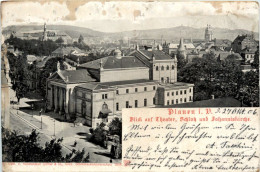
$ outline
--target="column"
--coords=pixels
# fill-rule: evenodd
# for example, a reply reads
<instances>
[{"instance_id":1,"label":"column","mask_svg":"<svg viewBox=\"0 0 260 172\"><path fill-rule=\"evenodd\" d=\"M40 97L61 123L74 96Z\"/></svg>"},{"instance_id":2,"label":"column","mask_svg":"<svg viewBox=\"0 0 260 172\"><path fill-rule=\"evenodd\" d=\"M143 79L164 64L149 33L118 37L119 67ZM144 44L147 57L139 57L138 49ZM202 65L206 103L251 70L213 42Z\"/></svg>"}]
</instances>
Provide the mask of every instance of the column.
<instances>
[{"instance_id":1,"label":"column","mask_svg":"<svg viewBox=\"0 0 260 172\"><path fill-rule=\"evenodd\" d=\"M69 112L69 89L66 89L65 92L65 113L68 114Z\"/></svg>"},{"instance_id":2,"label":"column","mask_svg":"<svg viewBox=\"0 0 260 172\"><path fill-rule=\"evenodd\" d=\"M59 90L59 109L61 113L63 110L63 90L61 87Z\"/></svg>"},{"instance_id":3,"label":"column","mask_svg":"<svg viewBox=\"0 0 260 172\"><path fill-rule=\"evenodd\" d=\"M57 113L58 111L58 89L55 85L54 87L54 112Z\"/></svg>"},{"instance_id":4,"label":"column","mask_svg":"<svg viewBox=\"0 0 260 172\"><path fill-rule=\"evenodd\" d=\"M54 107L54 86L53 85L49 86L51 87L51 91L50 100L50 109L53 109Z\"/></svg>"}]
</instances>

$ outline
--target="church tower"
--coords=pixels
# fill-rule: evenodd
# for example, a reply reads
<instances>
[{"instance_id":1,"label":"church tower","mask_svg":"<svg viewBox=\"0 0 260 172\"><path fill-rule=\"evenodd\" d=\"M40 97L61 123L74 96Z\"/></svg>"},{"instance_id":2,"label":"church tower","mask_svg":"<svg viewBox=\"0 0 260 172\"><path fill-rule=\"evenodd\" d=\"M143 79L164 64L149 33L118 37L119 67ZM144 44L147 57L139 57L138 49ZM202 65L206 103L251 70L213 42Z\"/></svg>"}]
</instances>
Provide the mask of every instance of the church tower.
<instances>
[{"instance_id":1,"label":"church tower","mask_svg":"<svg viewBox=\"0 0 260 172\"><path fill-rule=\"evenodd\" d=\"M205 42L211 42L213 39L213 33L212 29L210 25L207 25L206 29L205 30Z\"/></svg>"},{"instance_id":2,"label":"church tower","mask_svg":"<svg viewBox=\"0 0 260 172\"><path fill-rule=\"evenodd\" d=\"M47 41L47 30L46 23L44 23L43 35L42 36L42 41Z\"/></svg>"}]
</instances>

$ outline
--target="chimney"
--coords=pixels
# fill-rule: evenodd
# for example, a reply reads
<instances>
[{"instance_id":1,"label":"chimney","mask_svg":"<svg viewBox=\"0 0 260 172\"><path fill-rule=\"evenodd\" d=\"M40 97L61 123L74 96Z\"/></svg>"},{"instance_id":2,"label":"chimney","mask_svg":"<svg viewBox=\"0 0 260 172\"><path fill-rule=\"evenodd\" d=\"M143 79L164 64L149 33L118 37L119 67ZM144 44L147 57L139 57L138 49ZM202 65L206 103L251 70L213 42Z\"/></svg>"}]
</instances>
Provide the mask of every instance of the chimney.
<instances>
[{"instance_id":1,"label":"chimney","mask_svg":"<svg viewBox=\"0 0 260 172\"><path fill-rule=\"evenodd\" d=\"M214 99L215 98L214 95L211 95L211 99Z\"/></svg>"}]
</instances>

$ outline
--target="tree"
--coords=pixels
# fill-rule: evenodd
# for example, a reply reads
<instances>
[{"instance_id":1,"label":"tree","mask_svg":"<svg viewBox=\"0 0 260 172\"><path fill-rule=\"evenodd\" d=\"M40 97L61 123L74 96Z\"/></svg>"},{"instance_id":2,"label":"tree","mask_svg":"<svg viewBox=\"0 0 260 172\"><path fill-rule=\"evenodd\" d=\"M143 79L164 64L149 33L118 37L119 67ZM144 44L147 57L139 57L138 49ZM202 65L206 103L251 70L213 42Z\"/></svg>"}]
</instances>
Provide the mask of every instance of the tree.
<instances>
[{"instance_id":1,"label":"tree","mask_svg":"<svg viewBox=\"0 0 260 172\"><path fill-rule=\"evenodd\" d=\"M57 49L59 44L58 44L51 40L44 41L36 40L23 40L19 38L13 37L8 38L10 39L5 40L5 43L7 43L14 46L14 48L19 50L20 51L25 52L23 53L33 55L40 56L46 56L51 55L52 52Z\"/></svg>"},{"instance_id":2,"label":"tree","mask_svg":"<svg viewBox=\"0 0 260 172\"><path fill-rule=\"evenodd\" d=\"M258 72L259 70L259 47L258 47L256 53L255 51L254 60L252 64L252 65Z\"/></svg>"},{"instance_id":3,"label":"tree","mask_svg":"<svg viewBox=\"0 0 260 172\"><path fill-rule=\"evenodd\" d=\"M177 61L177 67L178 69L182 69L187 63L186 59L185 59L184 55L178 52L177 55L177 59L178 63Z\"/></svg>"},{"instance_id":4,"label":"tree","mask_svg":"<svg viewBox=\"0 0 260 172\"><path fill-rule=\"evenodd\" d=\"M60 45L64 43L64 39L63 41L62 37L60 37L55 41L57 44L61 44Z\"/></svg>"},{"instance_id":5,"label":"tree","mask_svg":"<svg viewBox=\"0 0 260 172\"><path fill-rule=\"evenodd\" d=\"M118 135L120 137L120 141L122 137L122 121L118 118L114 118L110 123L108 126L109 126L109 134L114 135Z\"/></svg>"},{"instance_id":6,"label":"tree","mask_svg":"<svg viewBox=\"0 0 260 172\"><path fill-rule=\"evenodd\" d=\"M62 144L63 139L53 139L49 142L45 142L45 147L40 146L39 142L39 134L34 130L32 130L31 134L27 136L28 135L20 135L15 131L11 131L2 127L2 148L3 162L88 162L89 156L84 157L85 153L85 150L73 152L63 157L61 152L62 148L61 142Z\"/></svg>"},{"instance_id":7,"label":"tree","mask_svg":"<svg viewBox=\"0 0 260 172\"><path fill-rule=\"evenodd\" d=\"M258 107L259 105L259 72L257 71L250 71L243 74L242 79L243 79L243 83L240 89L239 99L244 101L242 102L248 106L253 106Z\"/></svg>"}]
</instances>

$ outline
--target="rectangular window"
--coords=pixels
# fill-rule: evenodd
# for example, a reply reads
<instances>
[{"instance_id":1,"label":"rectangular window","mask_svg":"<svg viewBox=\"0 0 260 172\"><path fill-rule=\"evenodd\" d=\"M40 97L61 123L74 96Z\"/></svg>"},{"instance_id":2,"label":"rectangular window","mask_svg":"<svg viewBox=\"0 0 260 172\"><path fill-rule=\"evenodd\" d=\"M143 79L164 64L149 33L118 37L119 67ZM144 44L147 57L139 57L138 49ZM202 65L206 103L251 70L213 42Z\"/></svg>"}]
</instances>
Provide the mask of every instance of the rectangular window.
<instances>
[{"instance_id":1,"label":"rectangular window","mask_svg":"<svg viewBox=\"0 0 260 172\"><path fill-rule=\"evenodd\" d=\"M191 92L191 88L190 87L189 92Z\"/></svg>"},{"instance_id":2,"label":"rectangular window","mask_svg":"<svg viewBox=\"0 0 260 172\"><path fill-rule=\"evenodd\" d=\"M190 95L189 100L192 101L192 97Z\"/></svg>"},{"instance_id":3,"label":"rectangular window","mask_svg":"<svg viewBox=\"0 0 260 172\"><path fill-rule=\"evenodd\" d=\"M129 89L126 89L126 93L129 93Z\"/></svg>"},{"instance_id":4,"label":"rectangular window","mask_svg":"<svg viewBox=\"0 0 260 172\"><path fill-rule=\"evenodd\" d=\"M144 106L147 106L147 99L144 99Z\"/></svg>"},{"instance_id":5,"label":"rectangular window","mask_svg":"<svg viewBox=\"0 0 260 172\"><path fill-rule=\"evenodd\" d=\"M186 90L184 90L184 94L186 94Z\"/></svg>"},{"instance_id":6,"label":"rectangular window","mask_svg":"<svg viewBox=\"0 0 260 172\"><path fill-rule=\"evenodd\" d=\"M147 87L144 87L144 91L147 91Z\"/></svg>"},{"instance_id":7,"label":"rectangular window","mask_svg":"<svg viewBox=\"0 0 260 172\"><path fill-rule=\"evenodd\" d=\"M178 104L178 99L176 99L176 104Z\"/></svg>"},{"instance_id":8,"label":"rectangular window","mask_svg":"<svg viewBox=\"0 0 260 172\"><path fill-rule=\"evenodd\" d=\"M116 90L116 94L118 95L119 94L119 90Z\"/></svg>"},{"instance_id":9,"label":"rectangular window","mask_svg":"<svg viewBox=\"0 0 260 172\"><path fill-rule=\"evenodd\" d=\"M116 111L119 111L119 103L116 103Z\"/></svg>"},{"instance_id":10,"label":"rectangular window","mask_svg":"<svg viewBox=\"0 0 260 172\"><path fill-rule=\"evenodd\" d=\"M138 88L135 88L135 92L138 92Z\"/></svg>"},{"instance_id":11,"label":"rectangular window","mask_svg":"<svg viewBox=\"0 0 260 172\"><path fill-rule=\"evenodd\" d=\"M102 94L102 99L107 99L108 98L107 94Z\"/></svg>"},{"instance_id":12,"label":"rectangular window","mask_svg":"<svg viewBox=\"0 0 260 172\"><path fill-rule=\"evenodd\" d=\"M170 95L168 91L167 94L168 97Z\"/></svg>"},{"instance_id":13,"label":"rectangular window","mask_svg":"<svg viewBox=\"0 0 260 172\"><path fill-rule=\"evenodd\" d=\"M180 95L182 95L182 89L180 92Z\"/></svg>"},{"instance_id":14,"label":"rectangular window","mask_svg":"<svg viewBox=\"0 0 260 172\"><path fill-rule=\"evenodd\" d=\"M180 103L182 103L182 98L180 98Z\"/></svg>"},{"instance_id":15,"label":"rectangular window","mask_svg":"<svg viewBox=\"0 0 260 172\"><path fill-rule=\"evenodd\" d=\"M172 104L174 104L174 100L172 100Z\"/></svg>"},{"instance_id":16,"label":"rectangular window","mask_svg":"<svg viewBox=\"0 0 260 172\"><path fill-rule=\"evenodd\" d=\"M186 102L186 98L184 98L184 102Z\"/></svg>"},{"instance_id":17,"label":"rectangular window","mask_svg":"<svg viewBox=\"0 0 260 172\"><path fill-rule=\"evenodd\" d=\"M135 100L135 108L139 107L138 106L138 100Z\"/></svg>"},{"instance_id":18,"label":"rectangular window","mask_svg":"<svg viewBox=\"0 0 260 172\"><path fill-rule=\"evenodd\" d=\"M172 96L174 96L174 92L172 92Z\"/></svg>"},{"instance_id":19,"label":"rectangular window","mask_svg":"<svg viewBox=\"0 0 260 172\"><path fill-rule=\"evenodd\" d=\"M153 99L153 104L157 103L156 102L155 96Z\"/></svg>"},{"instance_id":20,"label":"rectangular window","mask_svg":"<svg viewBox=\"0 0 260 172\"><path fill-rule=\"evenodd\" d=\"M153 90L157 89L155 88L157 87L153 86Z\"/></svg>"},{"instance_id":21,"label":"rectangular window","mask_svg":"<svg viewBox=\"0 0 260 172\"><path fill-rule=\"evenodd\" d=\"M178 91L176 91L176 97L178 95Z\"/></svg>"},{"instance_id":22,"label":"rectangular window","mask_svg":"<svg viewBox=\"0 0 260 172\"><path fill-rule=\"evenodd\" d=\"M167 105L169 105L169 99L167 102Z\"/></svg>"},{"instance_id":23,"label":"rectangular window","mask_svg":"<svg viewBox=\"0 0 260 172\"><path fill-rule=\"evenodd\" d=\"M129 108L129 101L126 101L126 108Z\"/></svg>"}]
</instances>

